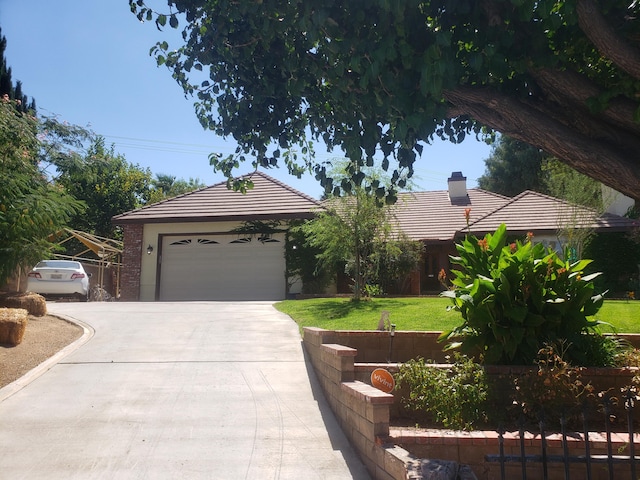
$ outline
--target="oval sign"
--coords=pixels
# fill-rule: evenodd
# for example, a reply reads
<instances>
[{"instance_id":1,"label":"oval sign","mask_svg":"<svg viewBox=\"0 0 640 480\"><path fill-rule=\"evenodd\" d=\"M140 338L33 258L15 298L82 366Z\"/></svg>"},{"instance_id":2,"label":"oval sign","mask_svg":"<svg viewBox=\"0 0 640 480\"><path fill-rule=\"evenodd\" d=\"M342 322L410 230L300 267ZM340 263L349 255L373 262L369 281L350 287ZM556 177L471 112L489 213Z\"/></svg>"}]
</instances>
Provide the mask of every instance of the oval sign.
<instances>
[{"instance_id":1,"label":"oval sign","mask_svg":"<svg viewBox=\"0 0 640 480\"><path fill-rule=\"evenodd\" d=\"M395 381L391 373L385 369L381 368L377 368L372 372L371 377L371 382L372 386L381 390L386 393L391 393L394 389L395 385Z\"/></svg>"}]
</instances>

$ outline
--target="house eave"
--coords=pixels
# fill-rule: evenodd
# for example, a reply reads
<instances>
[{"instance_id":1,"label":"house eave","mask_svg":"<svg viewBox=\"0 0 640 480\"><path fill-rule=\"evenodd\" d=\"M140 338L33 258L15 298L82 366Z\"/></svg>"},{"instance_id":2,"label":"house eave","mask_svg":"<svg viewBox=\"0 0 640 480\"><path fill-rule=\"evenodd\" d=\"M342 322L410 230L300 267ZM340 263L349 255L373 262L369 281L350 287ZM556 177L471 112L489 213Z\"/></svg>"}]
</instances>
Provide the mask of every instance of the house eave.
<instances>
[{"instance_id":1,"label":"house eave","mask_svg":"<svg viewBox=\"0 0 640 480\"><path fill-rule=\"evenodd\" d=\"M301 213L271 214L257 215L237 215L215 216L204 216L182 217L177 216L171 217L144 217L120 218L114 217L111 222L115 225L144 224L177 223L191 223L241 221L266 220L300 220L311 219L315 217L314 212L303 212Z\"/></svg>"}]
</instances>

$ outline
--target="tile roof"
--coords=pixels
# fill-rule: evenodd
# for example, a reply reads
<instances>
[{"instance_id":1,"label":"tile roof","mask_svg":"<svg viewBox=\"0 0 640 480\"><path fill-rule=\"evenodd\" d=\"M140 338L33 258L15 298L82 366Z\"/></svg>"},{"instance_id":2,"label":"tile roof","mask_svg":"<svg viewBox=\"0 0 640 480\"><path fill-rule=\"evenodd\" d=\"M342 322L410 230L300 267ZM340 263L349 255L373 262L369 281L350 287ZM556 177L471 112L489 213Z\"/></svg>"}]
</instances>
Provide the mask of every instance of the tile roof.
<instances>
[{"instance_id":1,"label":"tile roof","mask_svg":"<svg viewBox=\"0 0 640 480\"><path fill-rule=\"evenodd\" d=\"M598 216L595 211L581 206L575 205L557 198L532 191L525 191L505 203L494 211L471 223L470 228L475 234L479 234L493 231L499 227L502 223L506 224L510 233L542 232L543 231L552 232L563 226L572 225L599 230L605 229L612 230L626 230L630 228L640 226L638 221L607 213Z\"/></svg>"},{"instance_id":2,"label":"tile roof","mask_svg":"<svg viewBox=\"0 0 640 480\"><path fill-rule=\"evenodd\" d=\"M261 172L256 172L246 176L250 178L255 186L244 194L227 189L226 181L115 216L111 219L114 224L191 222L240 220L254 220L258 219L271 220L313 217L313 211L320 208L320 202Z\"/></svg>"},{"instance_id":3,"label":"tile roof","mask_svg":"<svg viewBox=\"0 0 640 480\"><path fill-rule=\"evenodd\" d=\"M453 239L458 232L466 228L465 210L470 208L470 221L472 222L481 218L505 204L510 198L480 189L467 189L467 198L450 199L448 191L409 192L400 194L396 208L395 217L400 227L407 236L413 240L447 241Z\"/></svg>"},{"instance_id":4,"label":"tile roof","mask_svg":"<svg viewBox=\"0 0 640 480\"><path fill-rule=\"evenodd\" d=\"M543 232L554 232L563 224L577 223L572 218L579 219L579 223L595 229L624 230L640 226L638 221L606 213L598 217L594 211L573 205L565 201L532 191L526 191L513 198L476 188L467 189L467 197L450 199L448 190L400 193L394 212L397 225L410 239L439 242L450 241L467 230L465 210L470 209L470 230L477 235L496 230L500 224L505 223L510 233ZM114 224L222 221L274 220L300 218L312 218L317 210L323 208L320 202L261 172L256 172L249 175L255 186L244 194L227 189L226 181L115 216L112 220Z\"/></svg>"}]
</instances>

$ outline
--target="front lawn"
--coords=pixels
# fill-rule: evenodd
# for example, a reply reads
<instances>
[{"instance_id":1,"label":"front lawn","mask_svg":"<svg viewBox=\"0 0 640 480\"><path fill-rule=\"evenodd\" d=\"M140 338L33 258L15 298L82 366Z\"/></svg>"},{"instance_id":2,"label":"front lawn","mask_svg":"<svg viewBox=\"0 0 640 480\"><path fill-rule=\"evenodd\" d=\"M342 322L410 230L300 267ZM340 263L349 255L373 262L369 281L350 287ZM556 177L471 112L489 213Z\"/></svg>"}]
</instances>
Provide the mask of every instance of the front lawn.
<instances>
[{"instance_id":1,"label":"front lawn","mask_svg":"<svg viewBox=\"0 0 640 480\"><path fill-rule=\"evenodd\" d=\"M462 322L459 312L447 311L447 306L451 305L450 299L435 297L410 297L408 298L375 298L367 301L353 302L347 298L324 298L300 300L287 300L274 304L278 310L292 317L300 327L311 326L332 330L376 330L382 311L390 311L390 322L399 330L432 331L448 331ZM596 318L613 326L613 328L603 326L603 332L640 333L640 301L610 300L605 302Z\"/></svg>"}]
</instances>

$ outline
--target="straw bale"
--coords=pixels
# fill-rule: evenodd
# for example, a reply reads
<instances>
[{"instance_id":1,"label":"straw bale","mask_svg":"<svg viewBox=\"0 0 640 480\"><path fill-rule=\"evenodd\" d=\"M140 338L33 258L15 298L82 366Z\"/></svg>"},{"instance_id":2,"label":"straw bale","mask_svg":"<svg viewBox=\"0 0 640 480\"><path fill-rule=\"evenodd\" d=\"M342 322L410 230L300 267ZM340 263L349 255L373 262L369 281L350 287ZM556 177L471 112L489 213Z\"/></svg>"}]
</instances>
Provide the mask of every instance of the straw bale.
<instances>
[{"instance_id":1,"label":"straw bale","mask_svg":"<svg viewBox=\"0 0 640 480\"><path fill-rule=\"evenodd\" d=\"M11 308L26 309L30 315L41 317L47 314L46 301L44 297L35 293L28 292L24 294L7 295L1 298L0 301L0 306Z\"/></svg>"},{"instance_id":2,"label":"straw bale","mask_svg":"<svg viewBox=\"0 0 640 480\"><path fill-rule=\"evenodd\" d=\"M26 309L0 308L0 344L12 346L19 345L22 341L27 324L28 318L28 313Z\"/></svg>"}]
</instances>

